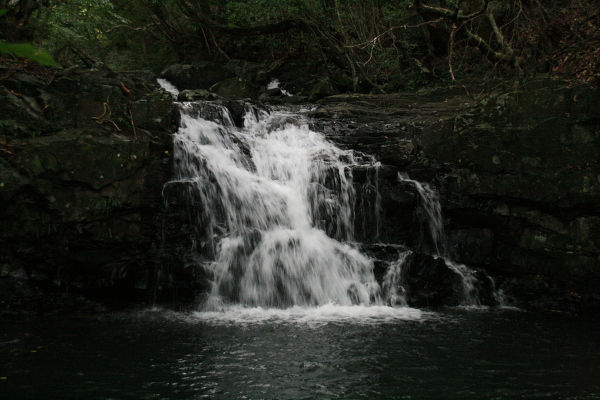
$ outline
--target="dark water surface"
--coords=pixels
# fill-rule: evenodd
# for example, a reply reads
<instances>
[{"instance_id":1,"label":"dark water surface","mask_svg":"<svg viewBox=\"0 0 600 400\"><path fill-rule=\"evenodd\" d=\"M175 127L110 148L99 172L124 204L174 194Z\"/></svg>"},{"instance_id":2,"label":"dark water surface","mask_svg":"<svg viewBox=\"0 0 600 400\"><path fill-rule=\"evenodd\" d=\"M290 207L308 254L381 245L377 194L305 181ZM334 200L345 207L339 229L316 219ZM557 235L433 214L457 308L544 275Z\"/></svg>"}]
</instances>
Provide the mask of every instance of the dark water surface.
<instances>
[{"instance_id":1,"label":"dark water surface","mask_svg":"<svg viewBox=\"0 0 600 400\"><path fill-rule=\"evenodd\" d=\"M192 315L158 311L93 317L39 318L16 322L1 321L0 333L0 399L360 399L600 399L600 321L554 314L541 315L516 311L479 311L450 310L424 316L419 319L369 321L360 319L337 322L289 322L275 318L259 323L232 322L226 323L208 322Z\"/></svg>"}]
</instances>

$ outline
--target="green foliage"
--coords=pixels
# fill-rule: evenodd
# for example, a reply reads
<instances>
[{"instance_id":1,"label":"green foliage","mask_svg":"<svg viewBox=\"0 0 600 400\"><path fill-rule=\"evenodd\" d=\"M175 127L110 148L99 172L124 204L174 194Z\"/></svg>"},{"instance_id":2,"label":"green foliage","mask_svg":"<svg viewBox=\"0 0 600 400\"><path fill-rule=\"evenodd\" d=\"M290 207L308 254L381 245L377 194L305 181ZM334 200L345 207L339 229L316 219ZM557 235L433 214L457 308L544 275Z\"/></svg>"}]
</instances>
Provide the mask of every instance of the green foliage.
<instances>
[{"instance_id":1,"label":"green foliage","mask_svg":"<svg viewBox=\"0 0 600 400\"><path fill-rule=\"evenodd\" d=\"M228 1L225 6L225 12L229 26L246 26L259 25L295 17L297 16L299 10L296 5L297 1L293 0L248 0L244 1Z\"/></svg>"},{"instance_id":2,"label":"green foliage","mask_svg":"<svg viewBox=\"0 0 600 400\"><path fill-rule=\"evenodd\" d=\"M121 201L117 196L113 197L104 197L94 203L92 209L93 209L93 213L97 215L108 214L114 210L124 207Z\"/></svg>"},{"instance_id":3,"label":"green foliage","mask_svg":"<svg viewBox=\"0 0 600 400\"><path fill-rule=\"evenodd\" d=\"M7 53L12 54L19 57L26 58L30 60L38 63L42 65L51 66L57 66L57 64L49 53L43 50L39 49L28 43L6 43L0 42L0 53Z\"/></svg>"},{"instance_id":4,"label":"green foliage","mask_svg":"<svg viewBox=\"0 0 600 400\"><path fill-rule=\"evenodd\" d=\"M64 61L69 55L69 48L75 48L89 54L94 58L104 62L111 44L106 33L117 25L129 23L126 19L114 11L114 6L112 0L72 0L55 4L51 9L38 12L34 23L39 31L43 32L42 43L58 56L59 61Z\"/></svg>"},{"instance_id":5,"label":"green foliage","mask_svg":"<svg viewBox=\"0 0 600 400\"><path fill-rule=\"evenodd\" d=\"M32 18L20 18L29 24L24 30L12 20L18 16L8 0L0 0L7 10L0 10L0 19L11 24L0 25L1 35L14 28L28 44L0 42L0 52L24 56L45 65L52 65L52 58L39 47L48 49L62 65L79 64L85 55L114 69L149 69L159 73L166 65L207 60L223 63L231 59L270 63L274 65L297 63L337 70L359 82L369 82L370 87L404 88L452 82L475 73L475 66L484 64L486 73L513 71L528 63L565 64L564 71L585 71L590 76L598 76L598 21L592 17L597 9L596 2L573 0L568 7L558 0L537 1L507 0L490 2L490 14L462 21L441 12L460 8L465 15L479 8L482 0L420 0L428 10L420 15L412 0L49 0L33 0L30 4L38 2ZM232 28L268 26L285 20L302 21L286 32L263 34L235 34ZM489 18L496 18L498 34ZM33 41L26 35L32 32L38 35ZM18 41L17 34L10 36L12 41Z\"/></svg>"},{"instance_id":6,"label":"green foliage","mask_svg":"<svg viewBox=\"0 0 600 400\"><path fill-rule=\"evenodd\" d=\"M53 53L59 62L67 65L81 62L82 53L115 69L150 69L158 72L167 65L177 62L190 62L209 59L217 62L235 58L261 62L304 58L313 63L323 60L326 64L332 62L332 53L338 67L349 58L361 69L360 73L370 75L372 79L388 75L398 68L398 49L391 28L405 22L409 0L73 0L56 2L48 9L38 10L32 23L43 34L40 42ZM293 29L285 32L265 35L235 35L212 28L216 25L230 28L263 26L280 22L286 20L306 21L313 29Z\"/></svg>"},{"instance_id":7,"label":"green foliage","mask_svg":"<svg viewBox=\"0 0 600 400\"><path fill-rule=\"evenodd\" d=\"M0 40L0 53L7 54L12 54L18 57L26 58L37 63L48 66L58 66L50 54L43 50L39 49L28 43L6 43ZM6 14L8 10L2 9L0 12L0 17Z\"/></svg>"},{"instance_id":8,"label":"green foliage","mask_svg":"<svg viewBox=\"0 0 600 400\"><path fill-rule=\"evenodd\" d=\"M60 63L67 65L80 62L87 57L105 64L114 69L149 69L159 73L166 65L207 60L223 63L231 59L278 64L296 62L337 71L353 79L354 84L368 82L362 90L383 86L394 88L451 82L468 76L484 60L487 70L520 69L520 63L529 57L531 62L544 55L547 46L561 43L561 37L554 34L565 30L559 23L562 15L558 0L545 2L526 2L522 0L507 0L490 2L490 13L466 20L453 17L450 11L460 7L463 13L470 13L482 4L480 0L420 0L427 12L419 13L412 0L60 0L53 0L36 9L29 23L39 36L32 43L49 50ZM51 63L50 55L30 45L0 43L0 51L23 55L41 63ZM596 49L596 23L591 23L588 38L581 39L582 48ZM287 31L240 29L269 26L287 20L295 21ZM582 32L584 19L578 17L567 23L580 27L571 32ZM576 63L588 60L576 52L569 59ZM541 20L554 24L554 30L545 29L546 23L540 24ZM497 18L497 28L493 28L490 18ZM573 0L578 4L584 4L585 0Z\"/></svg>"}]
</instances>

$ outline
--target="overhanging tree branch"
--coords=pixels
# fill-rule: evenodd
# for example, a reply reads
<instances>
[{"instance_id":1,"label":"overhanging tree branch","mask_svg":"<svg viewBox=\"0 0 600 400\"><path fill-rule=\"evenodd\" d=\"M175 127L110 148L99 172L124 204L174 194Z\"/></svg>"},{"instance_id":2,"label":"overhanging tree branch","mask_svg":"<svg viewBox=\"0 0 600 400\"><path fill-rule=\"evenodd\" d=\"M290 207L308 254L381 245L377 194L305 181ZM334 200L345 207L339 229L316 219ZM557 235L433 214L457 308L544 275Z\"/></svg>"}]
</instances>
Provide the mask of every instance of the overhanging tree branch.
<instances>
[{"instance_id":1,"label":"overhanging tree branch","mask_svg":"<svg viewBox=\"0 0 600 400\"><path fill-rule=\"evenodd\" d=\"M218 25L207 25L205 26L215 31L232 35L238 35L242 36L247 35L259 35L281 33L296 29L307 31L310 29L310 24L306 21L296 20L287 19L282 21L271 24L248 27L234 27Z\"/></svg>"},{"instance_id":2,"label":"overhanging tree branch","mask_svg":"<svg viewBox=\"0 0 600 400\"><path fill-rule=\"evenodd\" d=\"M509 45L505 44L503 47L503 51L497 51L492 48L491 45L479 36L474 33L469 29L466 29L467 37L472 41L482 50L485 55L490 61L497 62L505 62L511 64L519 71L521 71L520 63L519 58L515 54L513 50Z\"/></svg>"},{"instance_id":3,"label":"overhanging tree branch","mask_svg":"<svg viewBox=\"0 0 600 400\"><path fill-rule=\"evenodd\" d=\"M422 3L422 0L414 0L415 9L423 16L432 16L445 18L452 21L453 30L451 34L451 43L456 32L462 31L467 37L491 61L496 62L507 62L517 69L521 74L521 69L519 57L515 54L514 50L506 39L497 23L495 18L489 7L489 0L482 0L482 6L478 11L470 14L465 14L458 6L453 10L445 8L429 6ZM480 36L469 26L468 22L480 16L485 16L488 21L492 31L495 42L484 39ZM456 26L462 27L457 31Z\"/></svg>"},{"instance_id":4,"label":"overhanging tree branch","mask_svg":"<svg viewBox=\"0 0 600 400\"><path fill-rule=\"evenodd\" d=\"M244 27L225 25L219 23L209 18L197 7L187 1L180 1L177 4L184 13L192 17L193 20L198 23L204 28L215 31L236 36L258 35L282 33L295 29L299 29L305 31L310 31L311 25L306 21L294 19L287 19L277 22L269 24Z\"/></svg>"},{"instance_id":5,"label":"overhanging tree branch","mask_svg":"<svg viewBox=\"0 0 600 400\"><path fill-rule=\"evenodd\" d=\"M476 17L485 13L488 9L489 4L489 0L483 0L482 6L480 10L471 14L464 14L464 12L457 7L456 9L452 10L445 8L430 6L423 4L421 0L414 0L413 4L418 13L422 15L428 15L447 18L451 19L455 21L463 21L470 20Z\"/></svg>"}]
</instances>

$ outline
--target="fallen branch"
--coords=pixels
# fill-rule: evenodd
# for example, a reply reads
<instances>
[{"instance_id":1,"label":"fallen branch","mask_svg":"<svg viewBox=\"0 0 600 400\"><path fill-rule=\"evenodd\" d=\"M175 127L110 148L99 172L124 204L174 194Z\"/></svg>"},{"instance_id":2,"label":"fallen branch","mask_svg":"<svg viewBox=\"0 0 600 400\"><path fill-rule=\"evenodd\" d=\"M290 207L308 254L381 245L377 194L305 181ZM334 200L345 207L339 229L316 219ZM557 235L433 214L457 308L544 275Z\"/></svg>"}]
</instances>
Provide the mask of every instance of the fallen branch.
<instances>
[{"instance_id":1,"label":"fallen branch","mask_svg":"<svg viewBox=\"0 0 600 400\"><path fill-rule=\"evenodd\" d=\"M134 135L134 137L136 140L138 139L134 121L132 114L132 109L131 104L127 104L127 109L130 119L130 121Z\"/></svg>"},{"instance_id":2,"label":"fallen branch","mask_svg":"<svg viewBox=\"0 0 600 400\"><path fill-rule=\"evenodd\" d=\"M514 53L512 52L507 53L494 50L486 41L479 36L475 34L468 29L466 29L467 36L471 40L479 47L485 50L485 54L491 61L498 62L508 62L512 64L517 68L520 69L518 60Z\"/></svg>"},{"instance_id":3,"label":"fallen branch","mask_svg":"<svg viewBox=\"0 0 600 400\"><path fill-rule=\"evenodd\" d=\"M119 85L120 89L125 93L123 94L128 94L132 91L131 90L127 88L123 82L119 82Z\"/></svg>"},{"instance_id":4,"label":"fallen branch","mask_svg":"<svg viewBox=\"0 0 600 400\"><path fill-rule=\"evenodd\" d=\"M154 26L160 24L157 22L153 22L143 27L134 28L128 25L118 25L114 26L106 31L107 32L111 32L119 28L125 28L129 29L133 31L146 31L149 27Z\"/></svg>"},{"instance_id":5,"label":"fallen branch","mask_svg":"<svg viewBox=\"0 0 600 400\"><path fill-rule=\"evenodd\" d=\"M106 114L108 109L108 114L110 117L110 107L106 101L104 104L103 102L103 112L100 117L91 117L91 119L95 120L97 124L102 124L106 122L110 123L114 126L116 130L120 132L121 130L114 121L104 117Z\"/></svg>"}]
</instances>

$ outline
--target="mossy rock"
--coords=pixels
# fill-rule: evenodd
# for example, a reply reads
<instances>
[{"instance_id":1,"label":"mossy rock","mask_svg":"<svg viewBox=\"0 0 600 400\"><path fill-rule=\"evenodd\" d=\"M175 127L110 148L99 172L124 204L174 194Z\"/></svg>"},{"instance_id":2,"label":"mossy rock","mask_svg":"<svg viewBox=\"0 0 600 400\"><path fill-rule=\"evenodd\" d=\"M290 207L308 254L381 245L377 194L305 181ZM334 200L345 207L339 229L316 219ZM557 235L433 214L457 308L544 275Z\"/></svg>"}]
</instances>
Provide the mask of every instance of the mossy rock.
<instances>
[{"instance_id":1,"label":"mossy rock","mask_svg":"<svg viewBox=\"0 0 600 400\"><path fill-rule=\"evenodd\" d=\"M167 67L161 74L161 78L168 80L180 90L193 89L208 89L217 82L233 77L234 75L225 68L216 64L209 62L200 62L193 64L178 64Z\"/></svg>"},{"instance_id":2,"label":"mossy rock","mask_svg":"<svg viewBox=\"0 0 600 400\"><path fill-rule=\"evenodd\" d=\"M259 87L241 78L231 78L217 83L210 88L210 92L214 92L219 96L227 98L240 99L250 98L251 99L256 99L259 94Z\"/></svg>"},{"instance_id":3,"label":"mossy rock","mask_svg":"<svg viewBox=\"0 0 600 400\"><path fill-rule=\"evenodd\" d=\"M325 77L312 86L307 95L309 101L313 102L329 96L337 95L341 93L336 84L331 78Z\"/></svg>"}]
</instances>

